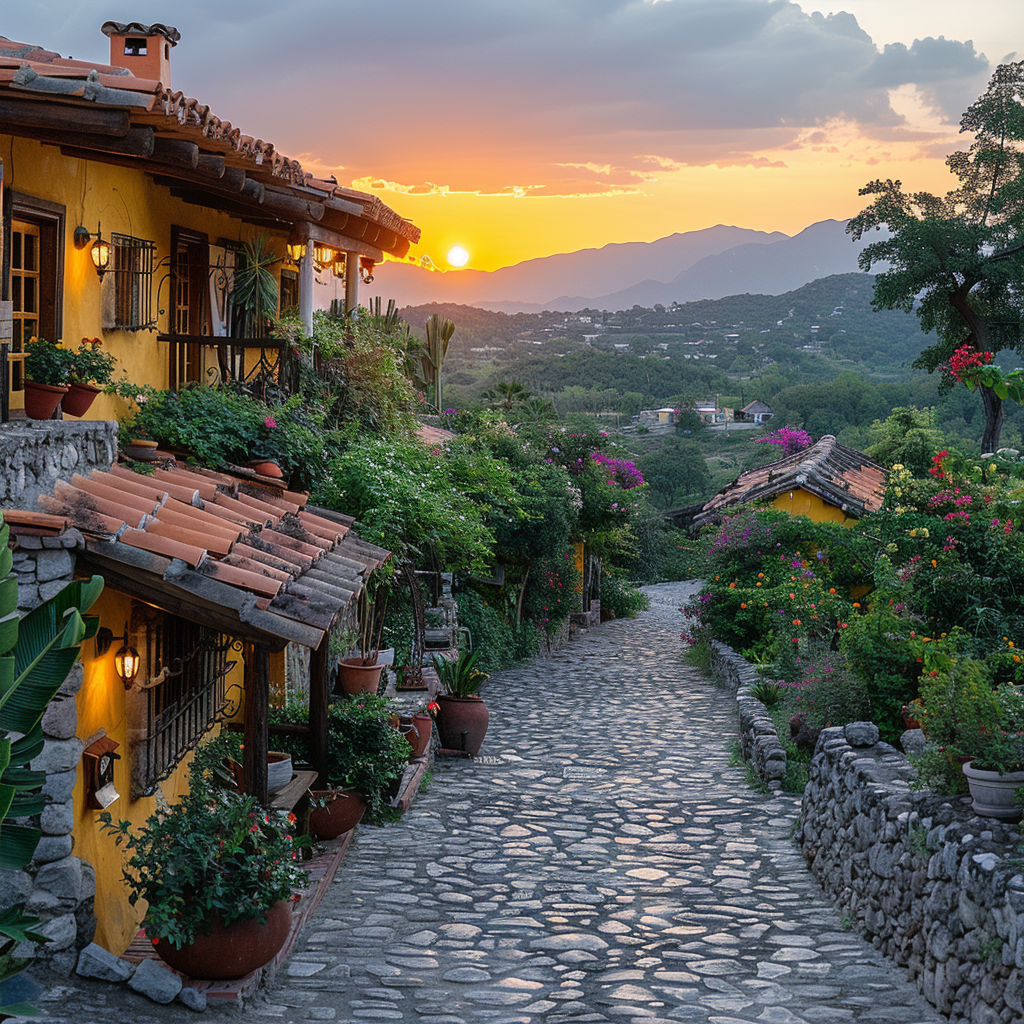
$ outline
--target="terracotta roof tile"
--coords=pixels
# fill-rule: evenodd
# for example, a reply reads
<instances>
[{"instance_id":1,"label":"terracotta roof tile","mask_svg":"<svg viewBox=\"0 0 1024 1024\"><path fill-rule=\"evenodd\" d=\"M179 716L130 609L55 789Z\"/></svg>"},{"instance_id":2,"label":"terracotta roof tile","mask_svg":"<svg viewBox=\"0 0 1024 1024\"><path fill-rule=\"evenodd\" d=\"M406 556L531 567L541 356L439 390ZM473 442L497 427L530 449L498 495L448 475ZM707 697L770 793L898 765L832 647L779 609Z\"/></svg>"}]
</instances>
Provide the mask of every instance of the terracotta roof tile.
<instances>
[{"instance_id":1,"label":"terracotta roof tile","mask_svg":"<svg viewBox=\"0 0 1024 1024\"><path fill-rule=\"evenodd\" d=\"M263 574L254 572L220 561L208 560L202 567L203 574L208 576L263 596L274 597L280 591L282 584L281 580L273 579Z\"/></svg>"},{"instance_id":2,"label":"terracotta roof tile","mask_svg":"<svg viewBox=\"0 0 1024 1024\"><path fill-rule=\"evenodd\" d=\"M887 475L883 468L861 452L839 444L833 435L826 435L810 448L763 467L744 473L705 504L702 511L694 519L695 524L707 523L720 509L746 502L773 498L785 492L798 489L806 490L839 509L851 518L858 518L881 507L884 497Z\"/></svg>"},{"instance_id":3,"label":"terracotta roof tile","mask_svg":"<svg viewBox=\"0 0 1024 1024\"><path fill-rule=\"evenodd\" d=\"M233 541L219 533L211 531L201 531L181 526L165 518L148 517L143 527L147 533L170 538L195 546L204 548L210 553L216 555L225 555L232 549Z\"/></svg>"},{"instance_id":4,"label":"terracotta roof tile","mask_svg":"<svg viewBox=\"0 0 1024 1024\"><path fill-rule=\"evenodd\" d=\"M142 513L149 514L153 512L157 506L157 501L141 497L121 489L113 488L74 473L71 480L71 487L103 499L114 505L134 509ZM55 489L56 496L61 497L60 493ZM119 514L114 511L107 514ZM99 511L106 511L100 507Z\"/></svg>"},{"instance_id":5,"label":"terracotta roof tile","mask_svg":"<svg viewBox=\"0 0 1024 1024\"><path fill-rule=\"evenodd\" d=\"M144 530L128 529L121 536L118 542L170 558L178 558L194 568L200 566L206 558L206 549Z\"/></svg>"},{"instance_id":6,"label":"terracotta roof tile","mask_svg":"<svg viewBox=\"0 0 1024 1024\"><path fill-rule=\"evenodd\" d=\"M164 481L191 487L198 491L200 496L204 500L212 500L216 497L217 486L216 482L195 473L178 468L168 469L157 467L153 477L158 481Z\"/></svg>"},{"instance_id":7,"label":"terracotta roof tile","mask_svg":"<svg viewBox=\"0 0 1024 1024\"><path fill-rule=\"evenodd\" d=\"M279 517L275 515L266 515L255 507L220 493L216 497L212 510L217 514L217 509L222 509L233 513L252 527L262 527L271 522L276 522Z\"/></svg>"},{"instance_id":8,"label":"terracotta roof tile","mask_svg":"<svg viewBox=\"0 0 1024 1024\"><path fill-rule=\"evenodd\" d=\"M244 531L236 525L232 525L223 520L215 522L210 522L196 515L170 508L166 504L159 508L155 514L155 518L161 521L208 536L217 536L226 541L229 547L243 535ZM190 509L190 513L197 513L201 510L183 506Z\"/></svg>"}]
</instances>

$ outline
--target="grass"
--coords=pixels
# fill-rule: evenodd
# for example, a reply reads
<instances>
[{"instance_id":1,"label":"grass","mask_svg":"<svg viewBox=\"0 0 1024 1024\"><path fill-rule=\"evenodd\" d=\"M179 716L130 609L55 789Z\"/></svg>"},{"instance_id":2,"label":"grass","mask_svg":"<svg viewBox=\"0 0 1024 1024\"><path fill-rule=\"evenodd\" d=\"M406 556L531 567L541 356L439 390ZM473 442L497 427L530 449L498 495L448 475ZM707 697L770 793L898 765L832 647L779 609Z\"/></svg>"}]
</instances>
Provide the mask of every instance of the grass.
<instances>
[{"instance_id":1,"label":"grass","mask_svg":"<svg viewBox=\"0 0 1024 1024\"><path fill-rule=\"evenodd\" d=\"M711 664L711 649L710 642L706 640L699 640L696 644L684 652L683 657L687 663L699 669L706 674L710 674Z\"/></svg>"}]
</instances>

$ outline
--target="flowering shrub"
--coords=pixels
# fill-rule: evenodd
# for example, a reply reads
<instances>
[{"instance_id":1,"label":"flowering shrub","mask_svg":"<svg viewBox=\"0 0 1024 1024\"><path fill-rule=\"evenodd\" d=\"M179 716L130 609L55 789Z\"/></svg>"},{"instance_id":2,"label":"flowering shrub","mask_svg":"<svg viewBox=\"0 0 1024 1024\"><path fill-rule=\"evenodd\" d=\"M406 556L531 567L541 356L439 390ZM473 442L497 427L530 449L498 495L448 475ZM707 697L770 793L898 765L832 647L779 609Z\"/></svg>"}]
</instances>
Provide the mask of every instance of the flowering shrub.
<instances>
[{"instance_id":1,"label":"flowering shrub","mask_svg":"<svg viewBox=\"0 0 1024 1024\"><path fill-rule=\"evenodd\" d=\"M260 807L254 797L200 787L168 811L155 812L137 832L127 820L114 824L108 811L100 814L101 829L126 851L124 876L132 907L142 898L148 905L144 924L147 935L153 940L164 939L177 948L190 944L198 935L210 935L215 919L226 925L237 921L264 920L266 912L281 900L294 899L306 876L296 863L297 847L292 834L295 816Z\"/></svg>"},{"instance_id":2,"label":"flowering shrub","mask_svg":"<svg viewBox=\"0 0 1024 1024\"><path fill-rule=\"evenodd\" d=\"M626 490L644 485L643 476L632 461L613 458L599 451L591 452L591 458L596 462L603 472L608 474L607 484L616 485Z\"/></svg>"},{"instance_id":3,"label":"flowering shrub","mask_svg":"<svg viewBox=\"0 0 1024 1024\"><path fill-rule=\"evenodd\" d=\"M756 443L764 443L778 446L782 448L782 452L784 457L794 454L811 446L813 442L812 436L805 430L785 426L774 430L762 437L754 439Z\"/></svg>"}]
</instances>

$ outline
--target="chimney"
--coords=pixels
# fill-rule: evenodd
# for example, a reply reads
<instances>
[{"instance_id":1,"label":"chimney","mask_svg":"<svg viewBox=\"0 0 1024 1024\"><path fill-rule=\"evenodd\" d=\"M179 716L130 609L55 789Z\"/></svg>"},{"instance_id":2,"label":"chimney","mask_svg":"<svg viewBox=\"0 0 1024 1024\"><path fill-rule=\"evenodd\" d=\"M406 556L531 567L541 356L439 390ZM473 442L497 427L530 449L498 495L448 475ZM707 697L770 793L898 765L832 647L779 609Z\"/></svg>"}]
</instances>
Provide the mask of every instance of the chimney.
<instances>
[{"instance_id":1,"label":"chimney","mask_svg":"<svg viewBox=\"0 0 1024 1024\"><path fill-rule=\"evenodd\" d=\"M177 44L180 34L176 28L160 24L122 23L107 21L100 30L110 38L110 65L125 68L138 78L159 81L166 90L171 88L170 59L170 49Z\"/></svg>"}]
</instances>

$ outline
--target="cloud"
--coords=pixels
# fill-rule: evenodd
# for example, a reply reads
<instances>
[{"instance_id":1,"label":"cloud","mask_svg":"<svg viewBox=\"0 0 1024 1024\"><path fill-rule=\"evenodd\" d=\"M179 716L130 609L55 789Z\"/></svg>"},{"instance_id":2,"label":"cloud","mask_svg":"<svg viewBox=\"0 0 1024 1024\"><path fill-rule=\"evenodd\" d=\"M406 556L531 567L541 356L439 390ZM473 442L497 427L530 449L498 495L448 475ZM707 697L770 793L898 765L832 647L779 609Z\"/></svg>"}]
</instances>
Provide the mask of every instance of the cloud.
<instances>
[{"instance_id":1,"label":"cloud","mask_svg":"<svg viewBox=\"0 0 1024 1024\"><path fill-rule=\"evenodd\" d=\"M221 3L177 0L173 19L183 36L172 57L175 84L248 133L271 139L285 153L302 153L316 139L318 167L345 168L349 178L415 183L394 190L451 190L487 194L603 194L616 189L639 189L655 170L688 165L751 166L773 162L761 153L791 144L803 133L840 119L882 139L914 128L890 104L890 90L910 86L949 122L982 89L988 64L969 43L941 38L877 45L850 14L807 13L790 0L379 0L225 0ZM27 1L5 15L5 33L80 56L104 57L106 43L97 30L110 11L100 0L82 0L75 5L73 42L54 18L51 3ZM131 17L167 20L152 3L141 0ZM666 162L659 167L636 155L653 153Z\"/></svg>"}]
</instances>

